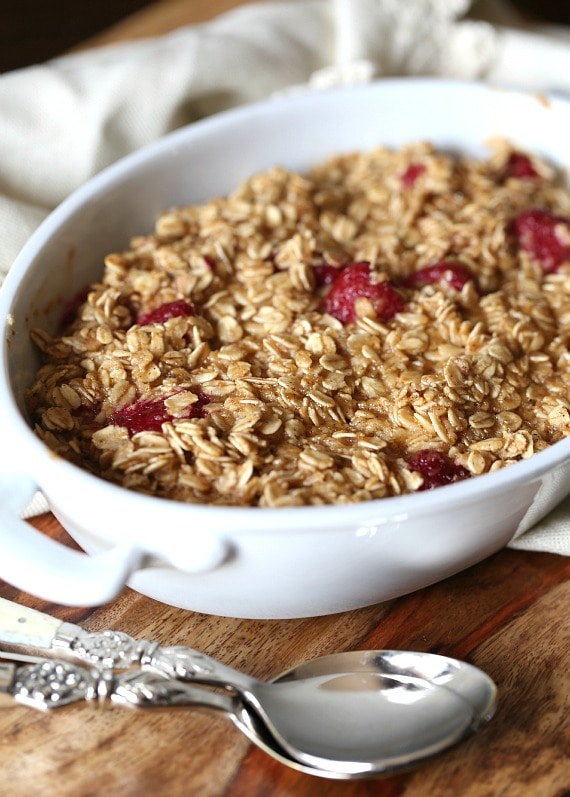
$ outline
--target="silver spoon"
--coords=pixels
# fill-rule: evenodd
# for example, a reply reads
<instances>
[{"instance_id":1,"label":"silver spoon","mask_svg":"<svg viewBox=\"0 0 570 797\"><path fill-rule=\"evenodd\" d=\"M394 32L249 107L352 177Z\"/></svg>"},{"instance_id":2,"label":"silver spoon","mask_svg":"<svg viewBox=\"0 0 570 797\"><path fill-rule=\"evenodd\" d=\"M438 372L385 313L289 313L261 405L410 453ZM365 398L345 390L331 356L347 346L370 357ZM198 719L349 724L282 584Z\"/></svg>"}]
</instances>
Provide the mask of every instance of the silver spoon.
<instances>
[{"instance_id":1,"label":"silver spoon","mask_svg":"<svg viewBox=\"0 0 570 797\"><path fill-rule=\"evenodd\" d=\"M422 652L383 650L346 652L322 657L293 668L262 688L255 684L255 695L264 708L263 717L268 728L291 755L316 768L330 768L332 762L346 775L374 775L406 769L436 755L466 739L492 718L496 706L497 690L492 680L478 668L452 658Z\"/></svg>"},{"instance_id":2,"label":"silver spoon","mask_svg":"<svg viewBox=\"0 0 570 797\"><path fill-rule=\"evenodd\" d=\"M117 673L113 670L93 667L89 669L69 661L16 653L0 653L0 694L40 710L59 708L79 701L110 700L115 704L144 708L194 706L210 708L225 714L248 739L277 761L300 772L327 778L346 779L384 775L410 768L456 744L478 729L489 717L489 681L478 669L439 656L381 651L368 651L362 654L338 654L314 660L291 670L266 685L285 698L292 696L293 700L288 708L285 729L301 747L294 756L278 742L275 731L235 691L218 692L195 686L152 669L139 668ZM298 704L297 687L308 691L310 708L319 710L313 694L316 682L323 690L324 717L316 723L308 721L304 703ZM461 694L453 692L441 666L443 661L461 665L452 676L453 687L460 687ZM358 657L353 670L339 674L335 663L353 657ZM369 689L378 690L387 702L383 707L377 697L372 701L381 710L371 714ZM345 713L332 715L328 690L339 696L337 708ZM403 670L393 658L406 656ZM324 754L315 758L314 749L324 746ZM331 721L333 727L324 734L325 723ZM346 723L346 711L352 711L353 717ZM418 677L418 661L424 673ZM427 702L417 711L418 701ZM363 694L363 702L353 698ZM387 665L379 668L380 659ZM301 707L301 716L294 714Z\"/></svg>"},{"instance_id":3,"label":"silver spoon","mask_svg":"<svg viewBox=\"0 0 570 797\"><path fill-rule=\"evenodd\" d=\"M93 665L110 668L139 666L168 678L221 687L237 695L250 716L258 717L278 746L292 759L306 766L350 777L390 772L405 768L441 752L478 730L493 715L496 699L496 687L488 676L473 666L447 657L426 653L394 651L367 651L340 653L323 657L296 667L270 682L261 681L184 646L162 647L156 643L135 640L122 632L89 633L80 628L0 599L0 644L22 652L38 649Z\"/></svg>"}]
</instances>

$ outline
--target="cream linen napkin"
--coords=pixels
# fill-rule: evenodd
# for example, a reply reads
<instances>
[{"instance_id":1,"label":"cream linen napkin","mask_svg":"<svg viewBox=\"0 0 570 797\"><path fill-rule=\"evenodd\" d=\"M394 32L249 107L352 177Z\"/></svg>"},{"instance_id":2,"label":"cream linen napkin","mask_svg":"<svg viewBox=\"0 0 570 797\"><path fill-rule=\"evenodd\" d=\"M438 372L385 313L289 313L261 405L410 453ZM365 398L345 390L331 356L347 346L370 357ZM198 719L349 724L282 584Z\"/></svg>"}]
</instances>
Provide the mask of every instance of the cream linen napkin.
<instances>
[{"instance_id":1,"label":"cream linen napkin","mask_svg":"<svg viewBox=\"0 0 570 797\"><path fill-rule=\"evenodd\" d=\"M570 91L570 49L564 29L529 30L511 6L499 0L473 3L466 0L292 0L249 4L202 25L189 26L162 37L111 46L64 57L0 76L0 223L3 237L0 249L0 278L4 275L28 237L51 210L92 175L124 155L181 126L218 111L281 93L313 90L393 75L428 75L487 80L495 84L526 89ZM539 524L521 530L511 546L570 555L570 498ZM26 517L46 511L46 502L39 494L25 512Z\"/></svg>"}]
</instances>

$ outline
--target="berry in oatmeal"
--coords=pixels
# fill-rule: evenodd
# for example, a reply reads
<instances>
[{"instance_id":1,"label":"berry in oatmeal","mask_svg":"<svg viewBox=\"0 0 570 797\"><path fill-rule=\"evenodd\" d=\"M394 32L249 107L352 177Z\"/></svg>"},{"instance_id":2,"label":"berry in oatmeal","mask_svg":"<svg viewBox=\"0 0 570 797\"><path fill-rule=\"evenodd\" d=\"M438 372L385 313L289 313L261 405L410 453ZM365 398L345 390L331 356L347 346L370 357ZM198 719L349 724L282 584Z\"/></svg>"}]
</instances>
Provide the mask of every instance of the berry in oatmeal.
<instances>
[{"instance_id":1,"label":"berry in oatmeal","mask_svg":"<svg viewBox=\"0 0 570 797\"><path fill-rule=\"evenodd\" d=\"M145 400L139 400L132 404L117 408L108 418L111 425L127 428L129 436L144 432L160 432L164 424L175 420L175 416L170 413L166 406L165 401L168 397ZM186 411L179 417L186 418L204 417L206 413L205 407L209 402L209 398L201 393L195 402L189 405Z\"/></svg>"},{"instance_id":2,"label":"berry in oatmeal","mask_svg":"<svg viewBox=\"0 0 570 797\"><path fill-rule=\"evenodd\" d=\"M314 267L314 271L316 283L317 286L320 287L332 284L340 274L340 268L324 263L323 264L319 264Z\"/></svg>"},{"instance_id":3,"label":"berry in oatmeal","mask_svg":"<svg viewBox=\"0 0 570 797\"><path fill-rule=\"evenodd\" d=\"M372 271L368 262L358 262L349 264L342 268L332 282L331 287L323 302L323 311L330 314L345 324L353 323L358 317L357 301L366 300L374 315L380 321L388 321L393 318L396 313L403 311L405 304L403 299L389 280L375 281L379 275Z\"/></svg>"},{"instance_id":4,"label":"berry in oatmeal","mask_svg":"<svg viewBox=\"0 0 570 797\"><path fill-rule=\"evenodd\" d=\"M422 268L411 275L406 281L406 285L410 287L420 287L424 285L433 284L443 280L456 290L460 291L472 278L467 269L459 263L448 261L442 261L436 264Z\"/></svg>"},{"instance_id":5,"label":"berry in oatmeal","mask_svg":"<svg viewBox=\"0 0 570 797\"><path fill-rule=\"evenodd\" d=\"M75 318L78 311L81 306L87 299L89 290L89 286L84 286L67 302L65 304L62 311L60 321L60 328L63 329L71 323Z\"/></svg>"},{"instance_id":6,"label":"berry in oatmeal","mask_svg":"<svg viewBox=\"0 0 570 797\"><path fill-rule=\"evenodd\" d=\"M524 211L515 218L513 226L520 248L531 255L539 264L545 273L551 273L557 271L562 264L570 260L570 219L541 208L533 208Z\"/></svg>"},{"instance_id":7,"label":"berry in oatmeal","mask_svg":"<svg viewBox=\"0 0 570 797\"><path fill-rule=\"evenodd\" d=\"M155 323L163 323L171 318L191 316L195 314L195 309L187 300L176 300L174 301L165 303L161 305L153 310L143 313L139 316L138 321L139 325L144 326Z\"/></svg>"},{"instance_id":8,"label":"berry in oatmeal","mask_svg":"<svg viewBox=\"0 0 570 797\"><path fill-rule=\"evenodd\" d=\"M441 452L433 449L424 449L414 453L408 460L408 466L411 471L419 473L423 479L418 491L429 490L463 480L470 476L469 471L462 466L452 462L450 458Z\"/></svg>"},{"instance_id":9,"label":"berry in oatmeal","mask_svg":"<svg viewBox=\"0 0 570 797\"><path fill-rule=\"evenodd\" d=\"M173 416L168 412L162 399L154 399L152 400L142 400L138 401L133 404L120 407L111 414L109 420L111 424L126 428L130 436L142 432L161 431L163 423L173 420Z\"/></svg>"},{"instance_id":10,"label":"berry in oatmeal","mask_svg":"<svg viewBox=\"0 0 570 797\"><path fill-rule=\"evenodd\" d=\"M415 184L417 180L426 170L425 164L421 163L411 163L401 175L402 185L407 188L411 188Z\"/></svg>"},{"instance_id":11,"label":"berry in oatmeal","mask_svg":"<svg viewBox=\"0 0 570 797\"><path fill-rule=\"evenodd\" d=\"M539 176L531 159L528 155L518 152L513 152L508 158L505 171L506 177L512 177L520 179L534 179L539 177Z\"/></svg>"}]
</instances>

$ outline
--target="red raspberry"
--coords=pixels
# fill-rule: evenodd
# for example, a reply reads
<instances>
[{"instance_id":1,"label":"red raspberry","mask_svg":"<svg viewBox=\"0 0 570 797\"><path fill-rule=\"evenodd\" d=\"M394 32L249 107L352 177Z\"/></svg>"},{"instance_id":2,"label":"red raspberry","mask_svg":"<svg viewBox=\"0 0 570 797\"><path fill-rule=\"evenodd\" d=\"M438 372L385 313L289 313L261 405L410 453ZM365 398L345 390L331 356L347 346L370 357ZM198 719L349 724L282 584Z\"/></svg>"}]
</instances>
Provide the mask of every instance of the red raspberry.
<instances>
[{"instance_id":1,"label":"red raspberry","mask_svg":"<svg viewBox=\"0 0 570 797\"><path fill-rule=\"evenodd\" d=\"M73 416L78 419L80 424L83 429L91 429L94 431L99 428L99 426L96 419L101 409L101 403L98 402L93 405L82 405L72 411Z\"/></svg>"},{"instance_id":2,"label":"red raspberry","mask_svg":"<svg viewBox=\"0 0 570 797\"><path fill-rule=\"evenodd\" d=\"M559 216L545 209L535 208L523 212L513 220L513 228L518 240L519 247L530 254L534 259L538 261L545 273L556 272L563 263L570 260L570 218ZM562 226L565 230L561 231Z\"/></svg>"},{"instance_id":3,"label":"red raspberry","mask_svg":"<svg viewBox=\"0 0 570 797\"><path fill-rule=\"evenodd\" d=\"M533 179L539 177L530 158L522 153L514 152L509 155L506 165L506 173L505 175L507 178L512 177L520 179Z\"/></svg>"},{"instance_id":4,"label":"red raspberry","mask_svg":"<svg viewBox=\"0 0 570 797\"><path fill-rule=\"evenodd\" d=\"M423 478L423 483L418 489L418 491L428 490L468 478L471 474L465 468L452 462L446 455L438 451L430 449L423 449L413 454L408 461L409 470L418 472Z\"/></svg>"},{"instance_id":5,"label":"red raspberry","mask_svg":"<svg viewBox=\"0 0 570 797\"><path fill-rule=\"evenodd\" d=\"M426 171L426 166L421 163L411 163L401 175L402 184L406 188L411 188L415 183L419 176Z\"/></svg>"},{"instance_id":6,"label":"red raspberry","mask_svg":"<svg viewBox=\"0 0 570 797\"><path fill-rule=\"evenodd\" d=\"M314 267L314 271L317 285L319 287L332 284L340 274L341 269L326 263L324 263Z\"/></svg>"},{"instance_id":7,"label":"red raspberry","mask_svg":"<svg viewBox=\"0 0 570 797\"><path fill-rule=\"evenodd\" d=\"M118 408L111 416L111 424L127 428L129 436L145 431L161 431L162 425L166 422L172 420L172 416L168 412L165 406L163 399L150 399L148 400L141 400L129 405Z\"/></svg>"},{"instance_id":8,"label":"red raspberry","mask_svg":"<svg viewBox=\"0 0 570 797\"><path fill-rule=\"evenodd\" d=\"M389 281L373 283L371 279L370 264L366 262L356 262L343 267L334 281L328 294L323 301L323 312L328 313L345 324L356 321L355 303L358 298L367 298L371 303L378 319L385 322L391 319L405 307L404 300Z\"/></svg>"},{"instance_id":9,"label":"red raspberry","mask_svg":"<svg viewBox=\"0 0 570 797\"><path fill-rule=\"evenodd\" d=\"M432 284L444 280L453 288L458 291L462 291L463 286L469 281L473 279L465 267L460 264L450 261L443 260L436 264L425 267L410 275L406 281L407 287L421 287L428 284Z\"/></svg>"},{"instance_id":10,"label":"red raspberry","mask_svg":"<svg viewBox=\"0 0 570 797\"><path fill-rule=\"evenodd\" d=\"M161 431L163 424L174 419L165 406L165 398L140 400L130 405L126 405L115 410L110 417L110 423L117 426L126 427L130 436L145 431ZM211 399L207 395L200 393L197 401L189 407L186 418L204 417L206 413L205 406Z\"/></svg>"},{"instance_id":11,"label":"red raspberry","mask_svg":"<svg viewBox=\"0 0 570 797\"><path fill-rule=\"evenodd\" d=\"M81 306L87 299L89 292L89 286L85 286L74 295L68 302L64 304L60 321L60 327L63 328L74 321L78 311Z\"/></svg>"},{"instance_id":12,"label":"red raspberry","mask_svg":"<svg viewBox=\"0 0 570 797\"><path fill-rule=\"evenodd\" d=\"M142 326L154 323L163 323L169 319L177 317L187 317L195 314L195 309L190 303L184 300L178 300L163 304L151 311L141 314L138 319L138 324Z\"/></svg>"},{"instance_id":13,"label":"red raspberry","mask_svg":"<svg viewBox=\"0 0 570 797\"><path fill-rule=\"evenodd\" d=\"M205 407L212 401L212 397L200 391L197 395L198 400L191 407L191 413L188 417L196 418L197 417L201 418L205 417L208 413Z\"/></svg>"}]
</instances>

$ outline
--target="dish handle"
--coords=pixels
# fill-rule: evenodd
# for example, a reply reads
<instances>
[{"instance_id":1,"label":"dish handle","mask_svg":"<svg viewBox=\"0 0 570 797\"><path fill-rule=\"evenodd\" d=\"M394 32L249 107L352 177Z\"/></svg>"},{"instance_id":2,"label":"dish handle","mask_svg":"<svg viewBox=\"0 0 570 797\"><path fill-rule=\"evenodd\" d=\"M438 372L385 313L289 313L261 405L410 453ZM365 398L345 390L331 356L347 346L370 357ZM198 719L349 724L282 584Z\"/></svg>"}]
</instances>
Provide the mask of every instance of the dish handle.
<instances>
[{"instance_id":1,"label":"dish handle","mask_svg":"<svg viewBox=\"0 0 570 797\"><path fill-rule=\"evenodd\" d=\"M119 545L102 553L91 556L72 549L48 537L19 517L38 489L32 478L21 474L8 474L4 472L0 476L0 578L19 589L46 600L70 606L91 606L100 605L113 599L121 592L132 573L145 566L146 553L131 545Z\"/></svg>"}]
</instances>

